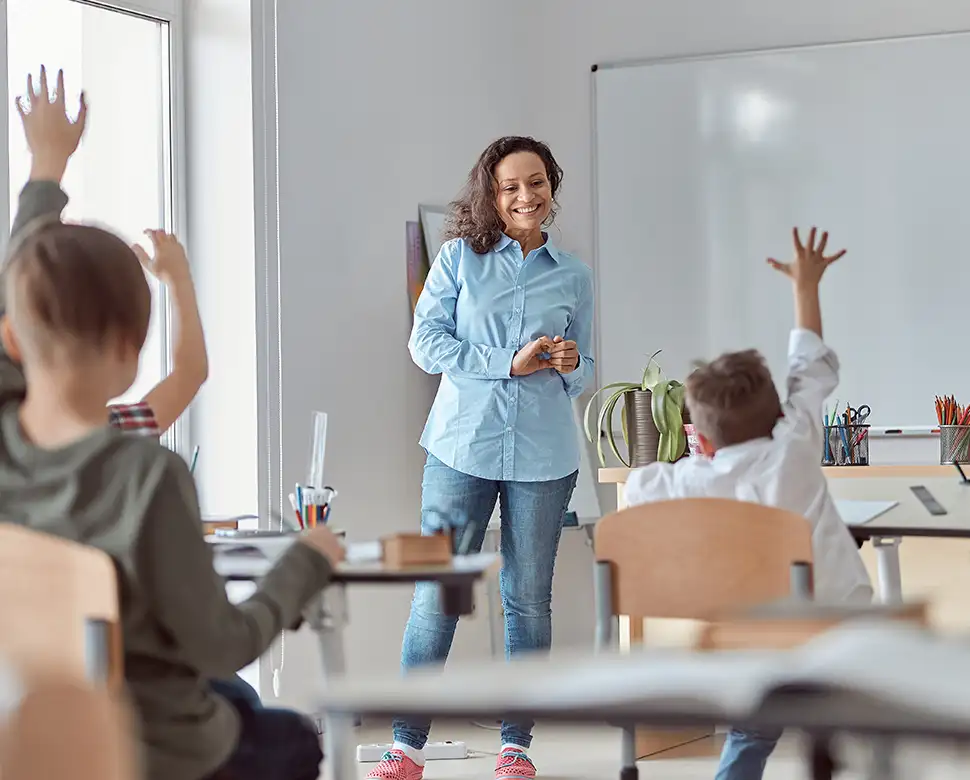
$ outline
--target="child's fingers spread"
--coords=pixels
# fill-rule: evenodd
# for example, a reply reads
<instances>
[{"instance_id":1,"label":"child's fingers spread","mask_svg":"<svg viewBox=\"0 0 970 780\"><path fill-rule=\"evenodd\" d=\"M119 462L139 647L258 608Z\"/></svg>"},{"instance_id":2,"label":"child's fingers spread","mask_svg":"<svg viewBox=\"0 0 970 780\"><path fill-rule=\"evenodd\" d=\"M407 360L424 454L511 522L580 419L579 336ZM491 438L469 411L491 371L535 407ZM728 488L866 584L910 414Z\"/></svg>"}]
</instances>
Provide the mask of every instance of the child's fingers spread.
<instances>
[{"instance_id":1,"label":"child's fingers spread","mask_svg":"<svg viewBox=\"0 0 970 780\"><path fill-rule=\"evenodd\" d=\"M799 230L796 226L793 230L793 236L794 246L798 252L804 251L804 247L802 243L800 237Z\"/></svg>"},{"instance_id":2,"label":"child's fingers spread","mask_svg":"<svg viewBox=\"0 0 970 780\"><path fill-rule=\"evenodd\" d=\"M135 244L132 249L139 261L145 266L151 266L151 260L146 251L142 246Z\"/></svg>"},{"instance_id":3,"label":"child's fingers spread","mask_svg":"<svg viewBox=\"0 0 970 780\"><path fill-rule=\"evenodd\" d=\"M86 94L82 91L80 95L80 106L78 115L75 124L81 127L82 132L86 122L87 107Z\"/></svg>"},{"instance_id":4,"label":"child's fingers spread","mask_svg":"<svg viewBox=\"0 0 970 780\"><path fill-rule=\"evenodd\" d=\"M809 233L808 241L805 247L811 252L816 251L816 228L812 227Z\"/></svg>"},{"instance_id":5,"label":"child's fingers spread","mask_svg":"<svg viewBox=\"0 0 970 780\"><path fill-rule=\"evenodd\" d=\"M847 250L844 249L827 258L824 258L827 264L831 264L842 258L846 253Z\"/></svg>"},{"instance_id":6,"label":"child's fingers spread","mask_svg":"<svg viewBox=\"0 0 970 780\"><path fill-rule=\"evenodd\" d=\"M822 234L817 251L821 254L824 253L828 240L828 232L826 231L822 233Z\"/></svg>"},{"instance_id":7,"label":"child's fingers spread","mask_svg":"<svg viewBox=\"0 0 970 780\"><path fill-rule=\"evenodd\" d=\"M65 101L65 86L63 69L58 69L56 85L55 104L63 105Z\"/></svg>"}]
</instances>

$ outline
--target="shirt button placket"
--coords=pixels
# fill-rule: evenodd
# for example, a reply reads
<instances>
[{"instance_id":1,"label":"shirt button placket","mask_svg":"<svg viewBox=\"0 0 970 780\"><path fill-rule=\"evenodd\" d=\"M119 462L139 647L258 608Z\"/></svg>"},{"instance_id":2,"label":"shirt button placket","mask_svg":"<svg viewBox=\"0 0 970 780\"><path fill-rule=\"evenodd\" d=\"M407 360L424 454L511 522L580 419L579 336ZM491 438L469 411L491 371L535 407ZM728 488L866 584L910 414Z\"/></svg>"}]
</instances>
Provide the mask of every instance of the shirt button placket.
<instances>
[{"instance_id":1,"label":"shirt button placket","mask_svg":"<svg viewBox=\"0 0 970 780\"><path fill-rule=\"evenodd\" d=\"M520 382L511 382L510 387L509 407L507 411L507 424L504 443L503 476L504 480L512 480L514 476L514 427L517 416L517 399L520 386ZM513 297L513 317L511 330L515 343L513 348L518 348L522 341L523 334L524 289L517 276Z\"/></svg>"}]
</instances>

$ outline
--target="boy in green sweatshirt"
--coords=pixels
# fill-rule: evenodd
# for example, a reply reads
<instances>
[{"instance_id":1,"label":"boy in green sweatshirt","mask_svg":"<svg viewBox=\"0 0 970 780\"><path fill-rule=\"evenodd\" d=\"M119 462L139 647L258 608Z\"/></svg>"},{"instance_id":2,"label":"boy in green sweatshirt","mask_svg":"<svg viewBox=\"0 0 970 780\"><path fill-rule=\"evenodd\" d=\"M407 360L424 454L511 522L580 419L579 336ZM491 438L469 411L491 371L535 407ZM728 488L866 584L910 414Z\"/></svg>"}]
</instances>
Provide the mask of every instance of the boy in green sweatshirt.
<instances>
[{"instance_id":1,"label":"boy in green sweatshirt","mask_svg":"<svg viewBox=\"0 0 970 780\"><path fill-rule=\"evenodd\" d=\"M278 632L296 623L304 606L330 581L333 565L343 558L341 543L323 526L312 531L291 547L245 603L230 605L223 583L213 569L211 551L200 533L201 518L194 483L184 460L152 439L126 436L108 425L108 401L123 394L134 380L148 328L151 299L139 259L121 239L96 227L61 224L57 218L67 200L57 184L83 133L85 109L73 123L66 117L62 74L52 101L43 72L38 93L29 85L30 107L18 103L33 161L30 181L23 191L4 280L5 314L0 329L5 352L0 358L0 518L97 547L112 556L119 573L126 681L139 715L149 780L197 780L214 777L314 780L320 753L299 764L285 748L286 734L271 717L277 710L255 710L243 715L214 693L208 680L227 677L265 652ZM22 373L10 355L20 358Z\"/></svg>"}]
</instances>

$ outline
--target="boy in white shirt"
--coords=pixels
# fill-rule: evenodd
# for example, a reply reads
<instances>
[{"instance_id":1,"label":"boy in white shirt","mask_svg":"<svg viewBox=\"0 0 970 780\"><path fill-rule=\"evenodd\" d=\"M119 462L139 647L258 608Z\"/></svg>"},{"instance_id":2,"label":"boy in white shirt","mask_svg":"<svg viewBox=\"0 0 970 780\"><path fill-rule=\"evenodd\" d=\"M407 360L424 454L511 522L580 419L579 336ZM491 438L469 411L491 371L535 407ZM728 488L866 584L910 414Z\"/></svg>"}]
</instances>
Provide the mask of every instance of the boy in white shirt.
<instances>
[{"instance_id":1,"label":"boy in white shirt","mask_svg":"<svg viewBox=\"0 0 970 780\"><path fill-rule=\"evenodd\" d=\"M822 601L870 601L873 589L855 543L837 510L820 465L823 444L822 405L838 384L838 358L822 341L819 283L826 269L845 254L845 250L826 256L827 232L817 239L814 227L803 246L798 230L794 230L795 258L788 264L769 259L767 263L790 278L794 290L796 324L789 340L788 400L783 406L764 358L755 350L726 354L698 368L687 380L687 403L704 457L687 458L674 464L656 463L631 473L624 492L629 505L679 498L710 497L727 498L779 507L807 517L813 527L815 594ZM760 777L781 733L731 731L725 744L716 780L753 780Z\"/></svg>"}]
</instances>

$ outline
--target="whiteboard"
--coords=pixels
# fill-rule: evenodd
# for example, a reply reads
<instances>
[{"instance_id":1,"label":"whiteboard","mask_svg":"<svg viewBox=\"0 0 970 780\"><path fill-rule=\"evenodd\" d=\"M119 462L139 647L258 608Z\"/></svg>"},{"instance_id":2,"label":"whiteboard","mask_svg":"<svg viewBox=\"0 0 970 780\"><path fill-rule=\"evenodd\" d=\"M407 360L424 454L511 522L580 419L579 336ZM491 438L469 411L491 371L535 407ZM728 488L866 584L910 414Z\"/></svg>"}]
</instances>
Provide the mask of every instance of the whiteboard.
<instances>
[{"instance_id":1,"label":"whiteboard","mask_svg":"<svg viewBox=\"0 0 970 780\"><path fill-rule=\"evenodd\" d=\"M957 34L600 67L594 75L599 383L636 380L649 353L662 348L662 364L670 375L682 379L696 358L710 358L724 350L757 347L766 355L777 382L783 384L793 311L789 283L764 265L768 255L788 260L792 225L820 225L831 232L831 247L848 247L848 255L825 276L822 291L825 337L841 357L842 370L837 399L872 406L872 425L935 424L934 395L951 393L970 403L970 362L957 354L968 316L970 208L970 34Z\"/></svg>"}]
</instances>

